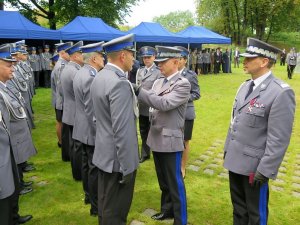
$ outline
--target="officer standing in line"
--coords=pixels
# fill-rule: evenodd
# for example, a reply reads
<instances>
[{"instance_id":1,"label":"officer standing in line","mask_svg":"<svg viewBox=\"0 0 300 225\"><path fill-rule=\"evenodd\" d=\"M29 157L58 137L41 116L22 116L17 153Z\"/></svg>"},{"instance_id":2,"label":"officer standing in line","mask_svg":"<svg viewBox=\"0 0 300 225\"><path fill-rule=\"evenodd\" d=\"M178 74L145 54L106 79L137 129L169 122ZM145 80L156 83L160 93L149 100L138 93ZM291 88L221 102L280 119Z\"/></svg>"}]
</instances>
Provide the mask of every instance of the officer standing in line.
<instances>
[{"instance_id":1,"label":"officer standing in line","mask_svg":"<svg viewBox=\"0 0 300 225\"><path fill-rule=\"evenodd\" d=\"M192 134L194 122L194 120L196 116L195 114L194 101L199 99L200 97L200 88L198 84L197 74L193 71L186 68L186 65L189 52L186 48L180 46L176 46L177 49L181 50L181 56L182 56L179 60L179 64L178 69L180 74L190 82L191 87L189 99L187 105L185 116L184 133L184 151L182 157L181 171L182 173L183 178L185 178L186 170L186 166L190 149L190 145L189 142L192 138Z\"/></svg>"},{"instance_id":2,"label":"officer standing in line","mask_svg":"<svg viewBox=\"0 0 300 225\"><path fill-rule=\"evenodd\" d=\"M292 79L293 72L297 64L297 54L295 50L295 48L292 48L288 54L287 55L286 59L287 65L288 79Z\"/></svg>"},{"instance_id":3,"label":"officer standing in line","mask_svg":"<svg viewBox=\"0 0 300 225\"><path fill-rule=\"evenodd\" d=\"M174 225L187 225L187 206L185 188L181 170L182 153L184 149L183 139L184 117L188 100L190 96L190 92L191 86L188 80L180 75L178 71L179 60L182 51L174 47L156 46L157 52L157 56L156 61L164 78L161 78L155 82L151 90L145 90L143 87L136 90L139 100L152 107L152 111L150 115L151 125L147 141L147 143L152 150L157 175L160 188L162 192L161 199L161 211L150 218L155 220L164 220L170 218L174 218Z\"/></svg>"},{"instance_id":4,"label":"officer standing in line","mask_svg":"<svg viewBox=\"0 0 300 225\"><path fill-rule=\"evenodd\" d=\"M32 216L30 215L24 216L20 216L18 212L19 210L18 202L19 200L19 178L18 169L16 164L14 155L11 144L13 142L10 138L10 134L14 135L14 129L11 129L11 124L10 117L12 117L18 109L10 107L14 102L10 103L8 99L8 91L5 84L8 80L12 78L14 69L12 66L12 62L16 61L10 56L10 45L2 45L0 48L0 141L1 145L0 152L1 157L0 158L0 211L1 225L21 224L25 223L30 220L31 220Z\"/></svg>"},{"instance_id":5,"label":"officer standing in line","mask_svg":"<svg viewBox=\"0 0 300 225\"><path fill-rule=\"evenodd\" d=\"M33 70L34 75L35 87L36 88L40 87L39 86L39 81L40 73L41 63L40 58L36 53L36 47L32 47L31 50L31 54L29 56L29 61L31 66Z\"/></svg>"},{"instance_id":6,"label":"officer standing in line","mask_svg":"<svg viewBox=\"0 0 300 225\"><path fill-rule=\"evenodd\" d=\"M59 57L51 73L51 77L52 99L52 106L53 106L55 110L56 120L56 132L58 140L58 147L62 147L62 136L61 138L62 130L62 126L63 104L63 99L62 88L60 78L61 73L69 61L71 59L70 58L69 54L64 50L72 46L73 42L67 42L65 43L61 43L55 44L55 45L57 49L57 53ZM69 152L65 151L62 151L62 160L65 161L70 161Z\"/></svg>"},{"instance_id":7,"label":"officer standing in line","mask_svg":"<svg viewBox=\"0 0 300 225\"><path fill-rule=\"evenodd\" d=\"M156 54L155 48L149 46L145 46L140 49L140 54L143 60L145 66L141 68L137 71L136 82L137 85L141 85L144 89L149 90L151 89L155 80L159 79L161 75L159 70L154 62ZM142 141L142 145L140 163L144 162L146 160L150 159L150 147L146 144L149 130L150 129L149 112L149 106L143 103L144 102L139 102L139 123L140 133Z\"/></svg>"},{"instance_id":8,"label":"officer standing in line","mask_svg":"<svg viewBox=\"0 0 300 225\"><path fill-rule=\"evenodd\" d=\"M44 80L44 87L48 88L50 87L51 69L51 61L52 55L49 51L49 45L45 45L44 48L44 52L40 54L42 68L43 72Z\"/></svg>"},{"instance_id":9,"label":"officer standing in line","mask_svg":"<svg viewBox=\"0 0 300 225\"><path fill-rule=\"evenodd\" d=\"M100 42L83 46L80 49L82 50L85 64L77 73L73 82L73 86L75 97L76 110L72 138L78 141L82 144L82 175L83 187L85 194L85 203L91 203L90 215L94 216L98 215L97 193L98 189L97 187L98 171L97 167L92 162L95 145L96 125L94 121L94 113L90 90L91 84L97 74L104 66L104 54L102 46L104 42Z\"/></svg>"},{"instance_id":10,"label":"officer standing in line","mask_svg":"<svg viewBox=\"0 0 300 225\"><path fill-rule=\"evenodd\" d=\"M224 167L229 170L229 178L231 198L233 206L233 224L238 225L254 225L258 224L262 225L266 225L268 220L268 204L269 194L268 179L276 179L279 168L289 144L293 125L295 106L295 98L294 93L290 86L272 75L271 69L275 62L277 54L281 52L281 50L262 41L252 38L248 38L246 52L240 55L244 58L244 69L246 73L250 74L252 79L248 80L241 85L237 92L233 105L231 121L224 148Z\"/></svg>"},{"instance_id":11,"label":"officer standing in line","mask_svg":"<svg viewBox=\"0 0 300 225\"><path fill-rule=\"evenodd\" d=\"M74 141L72 137L75 115L75 97L73 87L73 81L77 73L83 65L83 57L82 52L80 48L83 44L83 41L76 42L77 43L65 50L70 56L70 60L61 73L60 79L62 87L63 93L63 105L62 128L62 151L68 151L70 154L70 158L73 178L76 180L81 180L82 178L81 174L82 156L82 146L80 142Z\"/></svg>"},{"instance_id":12,"label":"officer standing in line","mask_svg":"<svg viewBox=\"0 0 300 225\"><path fill-rule=\"evenodd\" d=\"M91 86L91 93L96 121L96 131L95 148L93 158L93 163L99 169L98 174L98 199L99 225L126 225L127 217L131 204L133 196L136 173L137 168L139 164L137 131L136 126L136 119L138 115L137 105L137 101L130 82L126 78L125 72L131 71L133 64L133 52L135 51L133 40L135 35L132 34L111 40L103 45L107 55L108 62L105 66L94 79Z\"/></svg>"}]
</instances>

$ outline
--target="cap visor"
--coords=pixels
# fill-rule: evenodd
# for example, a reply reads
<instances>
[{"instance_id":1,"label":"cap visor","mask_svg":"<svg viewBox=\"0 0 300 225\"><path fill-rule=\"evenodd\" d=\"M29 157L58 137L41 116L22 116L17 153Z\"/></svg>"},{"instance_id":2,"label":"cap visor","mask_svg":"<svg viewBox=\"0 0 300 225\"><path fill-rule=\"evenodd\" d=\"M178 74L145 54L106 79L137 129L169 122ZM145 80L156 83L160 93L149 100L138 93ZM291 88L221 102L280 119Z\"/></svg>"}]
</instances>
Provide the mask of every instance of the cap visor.
<instances>
[{"instance_id":1,"label":"cap visor","mask_svg":"<svg viewBox=\"0 0 300 225\"><path fill-rule=\"evenodd\" d=\"M9 62L17 62L17 60L13 58L0 58L1 60Z\"/></svg>"},{"instance_id":2,"label":"cap visor","mask_svg":"<svg viewBox=\"0 0 300 225\"><path fill-rule=\"evenodd\" d=\"M153 61L158 62L162 62L167 60L171 58L157 58Z\"/></svg>"},{"instance_id":3,"label":"cap visor","mask_svg":"<svg viewBox=\"0 0 300 225\"><path fill-rule=\"evenodd\" d=\"M251 58L257 57L260 55L247 53L241 53L243 54L238 54L242 57L246 57Z\"/></svg>"}]
</instances>

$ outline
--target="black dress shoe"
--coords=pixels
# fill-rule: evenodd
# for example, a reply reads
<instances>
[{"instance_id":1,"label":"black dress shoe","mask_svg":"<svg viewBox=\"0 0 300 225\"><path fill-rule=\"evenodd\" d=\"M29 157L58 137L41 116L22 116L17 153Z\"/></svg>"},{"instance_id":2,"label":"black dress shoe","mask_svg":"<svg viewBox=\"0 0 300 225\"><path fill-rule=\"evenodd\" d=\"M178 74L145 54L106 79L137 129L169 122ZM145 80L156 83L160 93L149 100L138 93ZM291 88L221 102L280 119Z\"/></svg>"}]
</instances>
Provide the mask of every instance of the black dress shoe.
<instances>
[{"instance_id":1,"label":"black dress shoe","mask_svg":"<svg viewBox=\"0 0 300 225\"><path fill-rule=\"evenodd\" d=\"M98 215L97 211L90 209L90 216L97 217Z\"/></svg>"},{"instance_id":2,"label":"black dress shoe","mask_svg":"<svg viewBox=\"0 0 300 225\"><path fill-rule=\"evenodd\" d=\"M26 173L27 172L28 172L32 171L36 169L35 167L31 165L27 165L26 167L22 168L22 171Z\"/></svg>"},{"instance_id":3,"label":"black dress shoe","mask_svg":"<svg viewBox=\"0 0 300 225\"><path fill-rule=\"evenodd\" d=\"M33 218L32 215L28 215L24 216L19 216L18 221L19 224L23 224L29 221Z\"/></svg>"},{"instance_id":4,"label":"black dress shoe","mask_svg":"<svg viewBox=\"0 0 300 225\"><path fill-rule=\"evenodd\" d=\"M140 163L144 163L143 162L150 159L150 157L142 157L139 161Z\"/></svg>"},{"instance_id":5,"label":"black dress shoe","mask_svg":"<svg viewBox=\"0 0 300 225\"><path fill-rule=\"evenodd\" d=\"M150 217L153 218L151 219L158 220L173 219L174 217L172 214L168 213L161 212L156 214L155 214L152 216Z\"/></svg>"},{"instance_id":6,"label":"black dress shoe","mask_svg":"<svg viewBox=\"0 0 300 225\"><path fill-rule=\"evenodd\" d=\"M32 192L34 190L30 187L25 187L23 188L22 188L19 194L22 195Z\"/></svg>"},{"instance_id":7,"label":"black dress shoe","mask_svg":"<svg viewBox=\"0 0 300 225\"><path fill-rule=\"evenodd\" d=\"M28 181L28 182L23 181L22 183L21 181L21 186L26 187L28 187L32 185L34 183L32 181Z\"/></svg>"},{"instance_id":8,"label":"black dress shoe","mask_svg":"<svg viewBox=\"0 0 300 225\"><path fill-rule=\"evenodd\" d=\"M57 143L58 147L61 148L62 146L62 144L58 142Z\"/></svg>"}]
</instances>

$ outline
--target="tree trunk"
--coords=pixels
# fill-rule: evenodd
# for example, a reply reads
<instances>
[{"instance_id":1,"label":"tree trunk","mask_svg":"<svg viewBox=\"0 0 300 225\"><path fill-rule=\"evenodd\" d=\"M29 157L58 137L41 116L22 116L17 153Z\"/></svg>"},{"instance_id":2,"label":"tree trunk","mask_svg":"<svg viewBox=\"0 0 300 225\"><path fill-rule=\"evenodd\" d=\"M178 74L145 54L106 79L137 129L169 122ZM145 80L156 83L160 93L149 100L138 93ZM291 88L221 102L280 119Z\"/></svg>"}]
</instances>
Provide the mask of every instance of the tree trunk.
<instances>
[{"instance_id":1,"label":"tree trunk","mask_svg":"<svg viewBox=\"0 0 300 225\"><path fill-rule=\"evenodd\" d=\"M240 22L240 16L237 3L236 0L232 1L234 2L234 6L236 14L237 30L237 44L240 45L241 43L241 39L240 24L241 20Z\"/></svg>"},{"instance_id":2,"label":"tree trunk","mask_svg":"<svg viewBox=\"0 0 300 225\"><path fill-rule=\"evenodd\" d=\"M0 10L4 10L4 1L2 0L0 0Z\"/></svg>"},{"instance_id":3,"label":"tree trunk","mask_svg":"<svg viewBox=\"0 0 300 225\"><path fill-rule=\"evenodd\" d=\"M54 4L54 0L49 0L49 8L48 17L50 29L56 30L56 21L55 17Z\"/></svg>"}]
</instances>

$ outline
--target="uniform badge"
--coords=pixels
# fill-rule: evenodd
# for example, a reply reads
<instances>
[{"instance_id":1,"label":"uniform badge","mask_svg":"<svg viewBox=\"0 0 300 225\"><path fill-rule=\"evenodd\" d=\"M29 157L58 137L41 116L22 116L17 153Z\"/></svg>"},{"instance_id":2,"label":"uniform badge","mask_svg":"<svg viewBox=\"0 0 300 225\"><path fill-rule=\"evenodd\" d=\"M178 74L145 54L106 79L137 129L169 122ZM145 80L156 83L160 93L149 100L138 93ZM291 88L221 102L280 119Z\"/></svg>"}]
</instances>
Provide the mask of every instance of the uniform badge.
<instances>
[{"instance_id":1,"label":"uniform badge","mask_svg":"<svg viewBox=\"0 0 300 225\"><path fill-rule=\"evenodd\" d=\"M261 89L263 89L267 86L264 84L263 84L261 85Z\"/></svg>"}]
</instances>

